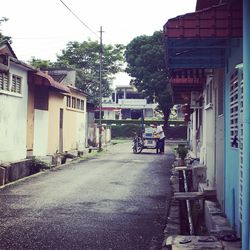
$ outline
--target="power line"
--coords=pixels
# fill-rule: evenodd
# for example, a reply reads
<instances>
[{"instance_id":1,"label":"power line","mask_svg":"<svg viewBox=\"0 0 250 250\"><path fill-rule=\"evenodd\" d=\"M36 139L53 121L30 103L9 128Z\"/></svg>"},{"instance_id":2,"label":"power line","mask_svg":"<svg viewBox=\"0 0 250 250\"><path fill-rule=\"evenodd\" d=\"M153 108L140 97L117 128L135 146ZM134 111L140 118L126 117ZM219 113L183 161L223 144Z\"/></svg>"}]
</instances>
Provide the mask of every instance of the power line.
<instances>
[{"instance_id":1,"label":"power line","mask_svg":"<svg viewBox=\"0 0 250 250\"><path fill-rule=\"evenodd\" d=\"M50 37L51 36L45 37L47 36L41 37L12 37L12 39L19 40L49 40L54 39L67 38L67 37L64 33L64 35L53 36L52 38L52 36Z\"/></svg>"},{"instance_id":2,"label":"power line","mask_svg":"<svg viewBox=\"0 0 250 250\"><path fill-rule=\"evenodd\" d=\"M92 33L99 38L99 35L95 32L85 23L69 8L62 0L58 0L72 13L78 20L79 21Z\"/></svg>"}]
</instances>

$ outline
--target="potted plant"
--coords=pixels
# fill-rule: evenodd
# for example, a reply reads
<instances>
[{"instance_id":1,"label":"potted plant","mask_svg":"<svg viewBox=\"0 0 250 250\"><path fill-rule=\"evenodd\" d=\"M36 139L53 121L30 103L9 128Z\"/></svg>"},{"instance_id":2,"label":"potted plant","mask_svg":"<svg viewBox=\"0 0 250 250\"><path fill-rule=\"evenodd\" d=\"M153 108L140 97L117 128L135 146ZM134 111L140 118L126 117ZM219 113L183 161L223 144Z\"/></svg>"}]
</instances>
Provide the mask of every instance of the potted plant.
<instances>
[{"instance_id":1,"label":"potted plant","mask_svg":"<svg viewBox=\"0 0 250 250\"><path fill-rule=\"evenodd\" d=\"M182 161L182 163L184 163L184 159L186 158L188 151L188 149L183 145L179 145L177 149L177 153L179 156L179 157Z\"/></svg>"}]
</instances>

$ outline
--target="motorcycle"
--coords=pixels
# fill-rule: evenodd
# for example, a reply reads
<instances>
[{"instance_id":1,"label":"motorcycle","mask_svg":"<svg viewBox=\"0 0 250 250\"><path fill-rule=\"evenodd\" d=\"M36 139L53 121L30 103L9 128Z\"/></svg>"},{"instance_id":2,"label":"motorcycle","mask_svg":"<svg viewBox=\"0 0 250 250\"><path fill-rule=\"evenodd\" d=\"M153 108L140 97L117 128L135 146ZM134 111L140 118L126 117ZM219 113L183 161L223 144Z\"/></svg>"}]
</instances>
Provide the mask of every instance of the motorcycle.
<instances>
[{"instance_id":1,"label":"motorcycle","mask_svg":"<svg viewBox=\"0 0 250 250\"><path fill-rule=\"evenodd\" d=\"M136 135L133 140L133 145L132 150L133 148L133 153L137 154L141 153L141 150L142 152L144 146L142 137L138 135Z\"/></svg>"},{"instance_id":2,"label":"motorcycle","mask_svg":"<svg viewBox=\"0 0 250 250\"><path fill-rule=\"evenodd\" d=\"M141 153L143 149L156 149L157 151L157 137L155 137L152 129L150 128L146 128L145 131L146 132L141 134L143 135L141 136L137 134L136 134L133 140L133 144L132 149L133 149L133 153L137 154Z\"/></svg>"}]
</instances>

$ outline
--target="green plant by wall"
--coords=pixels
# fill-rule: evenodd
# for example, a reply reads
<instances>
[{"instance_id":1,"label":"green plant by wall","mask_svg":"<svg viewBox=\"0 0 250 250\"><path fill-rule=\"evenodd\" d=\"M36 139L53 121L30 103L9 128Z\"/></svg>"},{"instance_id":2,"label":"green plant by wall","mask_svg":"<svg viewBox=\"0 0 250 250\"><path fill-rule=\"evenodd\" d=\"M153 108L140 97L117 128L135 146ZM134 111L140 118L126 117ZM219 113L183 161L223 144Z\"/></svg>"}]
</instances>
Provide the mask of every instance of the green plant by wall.
<instances>
[{"instance_id":1,"label":"green plant by wall","mask_svg":"<svg viewBox=\"0 0 250 250\"><path fill-rule=\"evenodd\" d=\"M39 172L44 169L50 169L51 167L51 165L45 162L35 158L33 158L31 163L32 165L32 172L36 173Z\"/></svg>"},{"instance_id":2,"label":"green plant by wall","mask_svg":"<svg viewBox=\"0 0 250 250\"><path fill-rule=\"evenodd\" d=\"M176 148L177 153L182 160L184 160L186 157L188 153L188 149L183 145L179 145L177 149Z\"/></svg>"}]
</instances>

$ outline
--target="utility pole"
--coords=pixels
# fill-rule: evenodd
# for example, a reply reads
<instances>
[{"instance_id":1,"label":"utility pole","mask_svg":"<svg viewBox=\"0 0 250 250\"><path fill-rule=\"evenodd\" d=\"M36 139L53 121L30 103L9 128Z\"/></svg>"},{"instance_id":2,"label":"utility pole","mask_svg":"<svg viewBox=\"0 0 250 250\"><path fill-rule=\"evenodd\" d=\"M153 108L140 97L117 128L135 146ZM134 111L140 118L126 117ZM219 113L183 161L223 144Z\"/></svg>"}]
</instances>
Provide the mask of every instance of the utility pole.
<instances>
[{"instance_id":1,"label":"utility pole","mask_svg":"<svg viewBox=\"0 0 250 250\"><path fill-rule=\"evenodd\" d=\"M100 53L99 51L100 56L99 73L99 151L103 150L102 149L102 60L103 52L102 35L103 31L101 25L100 30Z\"/></svg>"}]
</instances>

